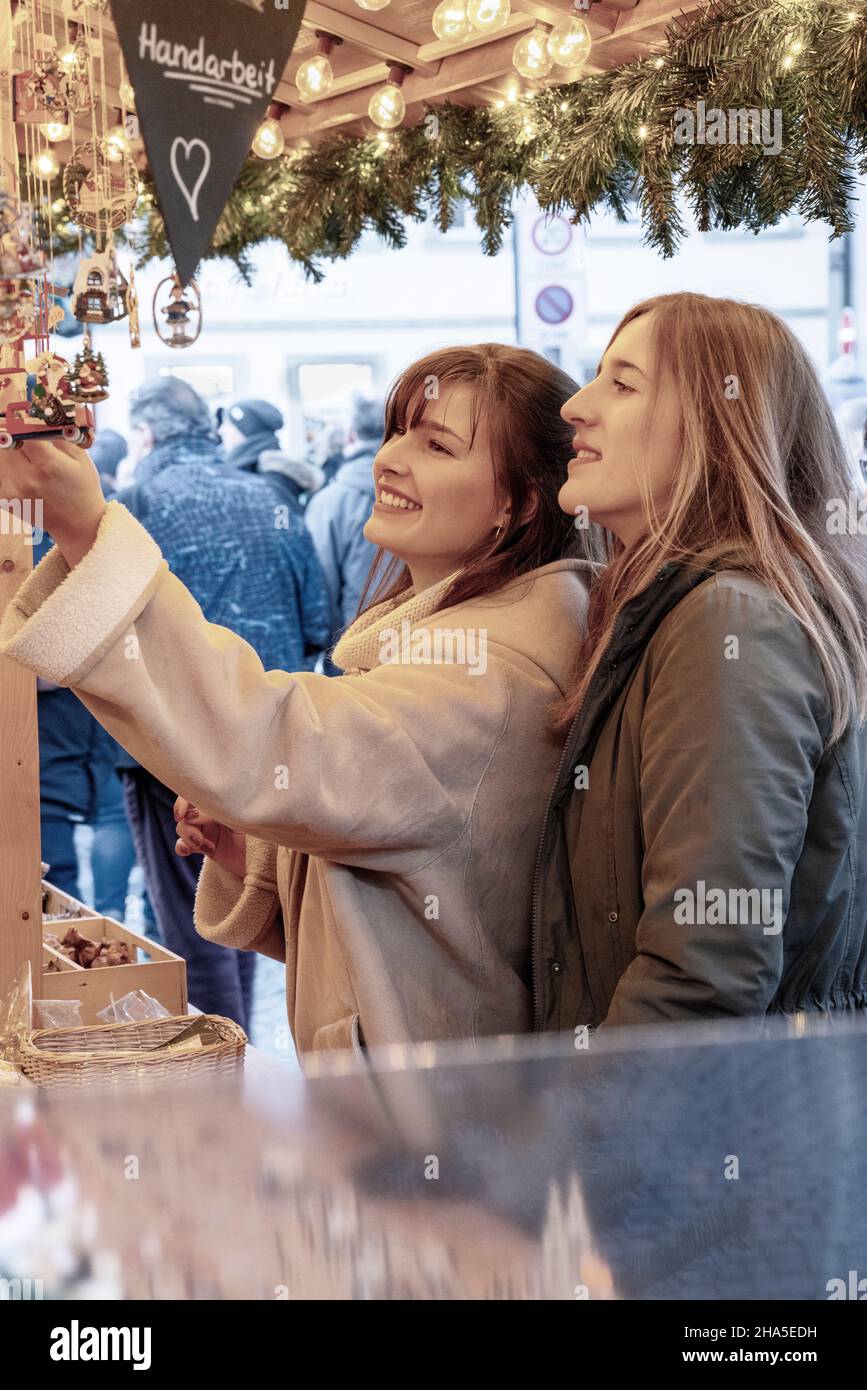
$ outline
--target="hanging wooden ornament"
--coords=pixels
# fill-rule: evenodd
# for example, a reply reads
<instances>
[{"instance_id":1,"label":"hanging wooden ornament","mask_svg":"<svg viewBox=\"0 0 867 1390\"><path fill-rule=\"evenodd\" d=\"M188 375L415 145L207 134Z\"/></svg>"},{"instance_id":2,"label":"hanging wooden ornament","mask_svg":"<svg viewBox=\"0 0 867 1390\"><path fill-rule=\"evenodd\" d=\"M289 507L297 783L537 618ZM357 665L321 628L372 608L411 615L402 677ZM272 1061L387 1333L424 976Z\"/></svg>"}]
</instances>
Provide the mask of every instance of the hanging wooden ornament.
<instances>
[{"instance_id":1,"label":"hanging wooden ornament","mask_svg":"<svg viewBox=\"0 0 867 1390\"><path fill-rule=\"evenodd\" d=\"M87 46L82 33L61 51L55 44L36 60L32 71L24 75L23 91L37 108L52 112L62 111L81 112L90 107L91 95Z\"/></svg>"},{"instance_id":2,"label":"hanging wooden ornament","mask_svg":"<svg viewBox=\"0 0 867 1390\"><path fill-rule=\"evenodd\" d=\"M29 214L8 193L0 193L0 278L28 278L44 274L45 258L41 250L33 246Z\"/></svg>"},{"instance_id":3,"label":"hanging wooden ornament","mask_svg":"<svg viewBox=\"0 0 867 1390\"><path fill-rule=\"evenodd\" d=\"M69 379L72 395L75 401L87 404L91 404L107 399L109 395L108 384L108 371L102 354L94 351L89 334L85 332L82 348L75 357Z\"/></svg>"},{"instance_id":4,"label":"hanging wooden ornament","mask_svg":"<svg viewBox=\"0 0 867 1390\"><path fill-rule=\"evenodd\" d=\"M129 331L131 348L136 349L141 347L141 342L138 295L135 285L135 278L134 267L130 264L129 275L128 304L129 308Z\"/></svg>"},{"instance_id":5,"label":"hanging wooden ornament","mask_svg":"<svg viewBox=\"0 0 867 1390\"><path fill-rule=\"evenodd\" d=\"M34 249L31 241L29 217L25 216L18 198L3 188L0 192L0 347L18 343L34 333L39 307L39 281L44 273L44 256L38 249Z\"/></svg>"},{"instance_id":6,"label":"hanging wooden ornament","mask_svg":"<svg viewBox=\"0 0 867 1390\"><path fill-rule=\"evenodd\" d=\"M70 219L86 229L105 233L120 226L132 216L137 201L138 173L132 160L115 146L110 148L104 139L83 142L76 147L63 173L63 190L70 212Z\"/></svg>"},{"instance_id":7,"label":"hanging wooden ornament","mask_svg":"<svg viewBox=\"0 0 867 1390\"><path fill-rule=\"evenodd\" d=\"M33 335L38 313L38 300L33 281L10 277L0 279L0 345L7 346L18 342Z\"/></svg>"},{"instance_id":8,"label":"hanging wooden ornament","mask_svg":"<svg viewBox=\"0 0 867 1390\"><path fill-rule=\"evenodd\" d=\"M38 249L34 249L26 236L11 234L0 246L0 277L16 279L31 278L42 275L45 269L44 254Z\"/></svg>"},{"instance_id":9,"label":"hanging wooden ornament","mask_svg":"<svg viewBox=\"0 0 867 1390\"><path fill-rule=\"evenodd\" d=\"M200 335L202 323L201 298L197 283L191 279L184 290L176 273L161 280L154 294L153 307L153 321L158 336L162 342L173 348L184 348L194 344ZM166 304L160 305L161 293L166 285L171 287ZM158 313L166 319L162 325L158 318Z\"/></svg>"},{"instance_id":10,"label":"hanging wooden ornament","mask_svg":"<svg viewBox=\"0 0 867 1390\"><path fill-rule=\"evenodd\" d=\"M7 191L0 188L0 237L7 235L19 221L21 214L21 210L19 200Z\"/></svg>"},{"instance_id":11,"label":"hanging wooden ornament","mask_svg":"<svg viewBox=\"0 0 867 1390\"><path fill-rule=\"evenodd\" d=\"M72 386L69 363L49 349L25 364L26 370L36 378L28 414L32 418L52 427L57 427L74 423L76 402Z\"/></svg>"},{"instance_id":12,"label":"hanging wooden ornament","mask_svg":"<svg viewBox=\"0 0 867 1390\"><path fill-rule=\"evenodd\" d=\"M129 286L118 266L114 246L110 244L102 252L85 259L80 264L73 287L73 314L80 322L108 324L125 317L129 310Z\"/></svg>"}]
</instances>

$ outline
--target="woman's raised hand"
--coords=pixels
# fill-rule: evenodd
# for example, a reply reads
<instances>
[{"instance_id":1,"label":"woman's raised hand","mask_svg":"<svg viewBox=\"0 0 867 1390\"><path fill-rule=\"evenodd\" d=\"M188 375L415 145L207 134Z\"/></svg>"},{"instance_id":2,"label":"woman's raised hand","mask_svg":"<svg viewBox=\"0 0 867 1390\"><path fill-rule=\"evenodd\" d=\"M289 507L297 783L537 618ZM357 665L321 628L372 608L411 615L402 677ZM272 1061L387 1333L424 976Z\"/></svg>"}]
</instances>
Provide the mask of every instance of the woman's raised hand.
<instances>
[{"instance_id":1,"label":"woman's raised hand","mask_svg":"<svg viewBox=\"0 0 867 1390\"><path fill-rule=\"evenodd\" d=\"M242 880L246 872L246 844L244 834L205 817L185 798L178 796L173 809L178 837L174 851L183 858L192 853L202 853Z\"/></svg>"},{"instance_id":2,"label":"woman's raised hand","mask_svg":"<svg viewBox=\"0 0 867 1390\"><path fill-rule=\"evenodd\" d=\"M96 468L85 451L73 444L62 440L42 440L32 437L20 449L0 450L0 498L39 502L41 509L40 527L52 537L70 567L74 567L93 545L106 505Z\"/></svg>"}]
</instances>

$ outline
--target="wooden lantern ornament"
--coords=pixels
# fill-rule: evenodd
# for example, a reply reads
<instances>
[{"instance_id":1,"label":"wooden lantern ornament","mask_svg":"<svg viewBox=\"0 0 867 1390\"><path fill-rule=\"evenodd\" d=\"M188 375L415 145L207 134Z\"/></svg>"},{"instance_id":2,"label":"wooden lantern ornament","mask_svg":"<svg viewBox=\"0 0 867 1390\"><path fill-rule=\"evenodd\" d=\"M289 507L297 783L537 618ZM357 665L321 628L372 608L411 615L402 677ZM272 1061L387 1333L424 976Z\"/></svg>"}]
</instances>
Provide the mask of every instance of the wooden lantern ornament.
<instances>
[{"instance_id":1,"label":"wooden lantern ornament","mask_svg":"<svg viewBox=\"0 0 867 1390\"><path fill-rule=\"evenodd\" d=\"M176 274L164 278L156 288L153 303L153 320L156 332L161 341L171 348L184 348L194 344L200 335L202 323L201 296L195 281L191 280L185 290ZM166 304L161 304L161 297L165 286L171 286ZM161 324L158 314L166 321Z\"/></svg>"}]
</instances>

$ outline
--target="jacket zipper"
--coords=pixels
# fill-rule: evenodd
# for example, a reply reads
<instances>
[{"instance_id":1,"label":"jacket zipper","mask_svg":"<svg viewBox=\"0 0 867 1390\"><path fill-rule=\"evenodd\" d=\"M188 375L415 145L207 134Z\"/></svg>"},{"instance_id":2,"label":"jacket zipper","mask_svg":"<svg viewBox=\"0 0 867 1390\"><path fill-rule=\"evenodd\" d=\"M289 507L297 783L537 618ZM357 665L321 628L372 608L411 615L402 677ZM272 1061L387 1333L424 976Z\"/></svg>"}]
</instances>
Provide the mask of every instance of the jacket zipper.
<instances>
[{"instance_id":1,"label":"jacket zipper","mask_svg":"<svg viewBox=\"0 0 867 1390\"><path fill-rule=\"evenodd\" d=\"M539 972L538 949L539 888L541 867L550 815L562 772L568 757L574 756L574 750L570 755L570 745L572 736L580 721L587 701L588 690L582 700L566 740L545 810L534 872L531 926L531 974L534 1016L533 1021L533 1031L541 1031L539 1015ZM618 635L618 624L616 621L611 635L596 670L602 668ZM666 569L664 565L656 574L651 584L657 583Z\"/></svg>"}]
</instances>

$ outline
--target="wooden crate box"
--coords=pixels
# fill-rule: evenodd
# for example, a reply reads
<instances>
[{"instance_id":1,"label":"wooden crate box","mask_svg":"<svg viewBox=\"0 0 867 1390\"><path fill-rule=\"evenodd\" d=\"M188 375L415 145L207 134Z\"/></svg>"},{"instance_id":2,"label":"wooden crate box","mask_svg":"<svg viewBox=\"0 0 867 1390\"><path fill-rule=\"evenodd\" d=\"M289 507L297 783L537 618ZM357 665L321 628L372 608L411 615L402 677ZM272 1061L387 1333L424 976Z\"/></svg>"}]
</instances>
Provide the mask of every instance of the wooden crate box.
<instances>
[{"instance_id":1,"label":"wooden crate box","mask_svg":"<svg viewBox=\"0 0 867 1390\"><path fill-rule=\"evenodd\" d=\"M85 970L42 939L43 964L40 996L47 999L80 1000L82 1023L89 1024L105 1022L96 1016L101 1009L132 991L141 989L158 1001L174 1016L187 1013L186 969L184 960L162 946L112 919L97 915L84 905L47 882L43 882L44 899L43 934L51 934L61 939L70 925L83 935L98 943L105 938L126 942L136 963ZM72 914L56 921L45 920L45 916L65 911ZM47 970L51 961L58 969Z\"/></svg>"}]
</instances>

